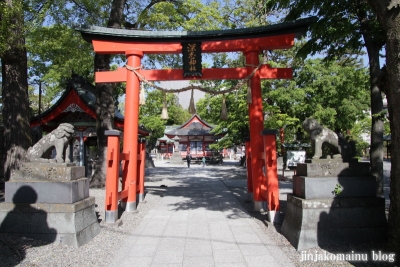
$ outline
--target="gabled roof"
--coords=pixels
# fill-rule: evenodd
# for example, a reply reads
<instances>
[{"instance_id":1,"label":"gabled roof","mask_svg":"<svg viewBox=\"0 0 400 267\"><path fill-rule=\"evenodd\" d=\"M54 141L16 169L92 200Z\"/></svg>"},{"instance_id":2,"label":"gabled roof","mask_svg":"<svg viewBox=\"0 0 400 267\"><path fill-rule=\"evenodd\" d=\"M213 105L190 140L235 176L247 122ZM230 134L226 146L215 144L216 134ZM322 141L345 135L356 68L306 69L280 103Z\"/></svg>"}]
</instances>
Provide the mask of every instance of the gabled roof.
<instances>
[{"instance_id":1,"label":"gabled roof","mask_svg":"<svg viewBox=\"0 0 400 267\"><path fill-rule=\"evenodd\" d=\"M165 135L163 137L156 139L159 141L164 141L168 143L172 143L175 141L169 138Z\"/></svg>"},{"instance_id":2,"label":"gabled roof","mask_svg":"<svg viewBox=\"0 0 400 267\"><path fill-rule=\"evenodd\" d=\"M84 78L74 74L67 84L66 89L62 95L57 101L57 102L48 109L41 113L41 114L31 118L30 122L30 126L33 127L40 125L46 125L51 124L51 122L55 120L57 122L67 115L68 112L79 112L87 114L83 122L79 122L79 126L92 127L96 125L95 100L96 102L95 86L87 82ZM123 130L124 125L124 116L116 110L114 116L114 128ZM144 135L149 135L149 131L143 128L139 128L139 134Z\"/></svg>"},{"instance_id":3,"label":"gabled roof","mask_svg":"<svg viewBox=\"0 0 400 267\"><path fill-rule=\"evenodd\" d=\"M214 128L214 127L209 124L201 119L199 115L195 114L192 117L180 126L175 127L177 128L172 129L167 132L164 133L167 135L176 135L180 136L195 135L215 135L209 132Z\"/></svg>"}]
</instances>

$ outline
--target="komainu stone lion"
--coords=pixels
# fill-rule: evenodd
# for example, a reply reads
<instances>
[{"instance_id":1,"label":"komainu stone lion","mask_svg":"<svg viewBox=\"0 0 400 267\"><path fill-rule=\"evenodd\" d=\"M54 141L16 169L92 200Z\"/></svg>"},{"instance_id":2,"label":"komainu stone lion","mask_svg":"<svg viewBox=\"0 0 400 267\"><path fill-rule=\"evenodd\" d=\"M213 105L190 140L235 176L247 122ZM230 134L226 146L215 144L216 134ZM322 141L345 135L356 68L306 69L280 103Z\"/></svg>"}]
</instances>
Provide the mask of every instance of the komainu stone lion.
<instances>
[{"instance_id":1,"label":"komainu stone lion","mask_svg":"<svg viewBox=\"0 0 400 267\"><path fill-rule=\"evenodd\" d=\"M333 158L342 158L341 153L341 148L339 144L339 138L337 134L333 131L319 124L318 121L312 118L306 118L302 124L303 129L310 135L311 141L314 148L314 154L313 159L317 159L321 158L322 154L322 146L325 142L329 146L333 154Z\"/></svg>"},{"instance_id":2,"label":"komainu stone lion","mask_svg":"<svg viewBox=\"0 0 400 267\"><path fill-rule=\"evenodd\" d=\"M38 141L34 146L29 148L27 152L27 160L32 161L49 162L48 159L41 158L44 154L54 147L55 147L56 151L56 163L64 163L64 155L70 139L72 138L74 131L74 126L70 124L66 123L62 123L54 130ZM65 163L69 163L70 161L69 157L65 155Z\"/></svg>"}]
</instances>

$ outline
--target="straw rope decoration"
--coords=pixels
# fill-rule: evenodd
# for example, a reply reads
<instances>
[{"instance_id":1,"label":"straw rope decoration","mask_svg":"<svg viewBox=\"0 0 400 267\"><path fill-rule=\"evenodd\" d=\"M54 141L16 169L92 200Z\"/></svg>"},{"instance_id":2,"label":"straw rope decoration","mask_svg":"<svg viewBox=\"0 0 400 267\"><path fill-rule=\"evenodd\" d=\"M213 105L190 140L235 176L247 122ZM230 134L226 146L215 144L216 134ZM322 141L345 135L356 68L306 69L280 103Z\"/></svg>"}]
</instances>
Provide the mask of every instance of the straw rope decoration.
<instances>
[{"instance_id":1,"label":"straw rope decoration","mask_svg":"<svg viewBox=\"0 0 400 267\"><path fill-rule=\"evenodd\" d=\"M192 115L196 113L196 110L194 102L194 90L192 89L191 93L191 97L189 106L188 110L191 115L192 113Z\"/></svg>"},{"instance_id":2,"label":"straw rope decoration","mask_svg":"<svg viewBox=\"0 0 400 267\"><path fill-rule=\"evenodd\" d=\"M139 97L139 105L145 105L145 95L144 84L142 81L141 86Z\"/></svg>"},{"instance_id":3,"label":"straw rope decoration","mask_svg":"<svg viewBox=\"0 0 400 267\"><path fill-rule=\"evenodd\" d=\"M225 94L223 94L222 101L222 105L220 117L221 120L226 120L228 119L228 115L227 111L226 104Z\"/></svg>"},{"instance_id":4,"label":"straw rope decoration","mask_svg":"<svg viewBox=\"0 0 400 267\"><path fill-rule=\"evenodd\" d=\"M255 75L256 71L260 68L263 63L258 64L260 65L245 65L247 66L251 66L255 67L251 74L245 78L235 86L229 89L217 91L207 88L192 84L186 87L178 89L165 89L159 86L152 82L147 81L144 76L141 75L138 71L142 67L137 67L135 68L125 64L126 69L135 73L135 74L139 79L141 81L142 87L140 91L140 103L141 105L145 103L144 96L144 89L143 87L144 83L156 89L161 91L165 93L178 93L183 92L188 90L192 90L191 97L191 103L193 98L193 91L194 89L205 92L210 94L215 95L230 93L238 89L247 83L248 87L247 90L247 94L246 101L248 104L252 103L250 85L251 87L251 78ZM168 114L166 110L167 109L166 100L166 96L164 95L164 100L162 113L162 117L168 119ZM224 95L223 100L223 111L226 110L225 97ZM225 114L221 117L225 118ZM196 112L194 108L194 113L193 114ZM228 114L224 111L223 113Z\"/></svg>"},{"instance_id":5,"label":"straw rope decoration","mask_svg":"<svg viewBox=\"0 0 400 267\"><path fill-rule=\"evenodd\" d=\"M167 108L166 93L164 92L163 106L161 115L161 119L163 119L167 120L169 118Z\"/></svg>"}]
</instances>

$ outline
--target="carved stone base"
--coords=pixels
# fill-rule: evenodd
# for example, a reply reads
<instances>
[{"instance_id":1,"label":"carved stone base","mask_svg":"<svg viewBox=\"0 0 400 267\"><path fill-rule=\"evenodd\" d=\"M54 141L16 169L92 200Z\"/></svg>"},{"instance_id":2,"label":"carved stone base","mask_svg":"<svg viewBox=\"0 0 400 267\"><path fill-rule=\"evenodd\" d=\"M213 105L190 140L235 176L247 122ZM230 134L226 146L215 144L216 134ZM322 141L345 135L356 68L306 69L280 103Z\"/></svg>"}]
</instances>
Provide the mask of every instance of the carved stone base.
<instances>
[{"instance_id":1,"label":"carved stone base","mask_svg":"<svg viewBox=\"0 0 400 267\"><path fill-rule=\"evenodd\" d=\"M348 176L370 176L370 164L367 162L342 162L342 160L338 160L332 159L331 160L325 159L314 159L307 163L298 163L296 170L296 175L300 176L315 177L325 177Z\"/></svg>"},{"instance_id":2,"label":"carved stone base","mask_svg":"<svg viewBox=\"0 0 400 267\"><path fill-rule=\"evenodd\" d=\"M56 163L26 162L17 170L13 170L11 173L10 181L39 181L37 180L46 181L58 181L56 182L70 181L85 177L85 166L76 166L75 163L66 163L62 164Z\"/></svg>"},{"instance_id":3,"label":"carved stone base","mask_svg":"<svg viewBox=\"0 0 400 267\"><path fill-rule=\"evenodd\" d=\"M304 250L318 246L322 247L330 245L351 244L382 241L387 238L387 223L385 213L385 199L373 197L366 198L317 199L307 200L289 194L287 200L287 206L284 221L282 227L282 233L297 250Z\"/></svg>"},{"instance_id":4,"label":"carved stone base","mask_svg":"<svg viewBox=\"0 0 400 267\"><path fill-rule=\"evenodd\" d=\"M372 197L376 196L376 180L374 176L358 177L306 177L297 175L293 177L293 194L298 197L306 199L331 198L337 197L341 198L346 197ZM335 192L336 186L340 186L339 190Z\"/></svg>"},{"instance_id":5,"label":"carved stone base","mask_svg":"<svg viewBox=\"0 0 400 267\"><path fill-rule=\"evenodd\" d=\"M50 204L42 203L26 204L0 203L0 232L5 233L10 233L22 235L26 237L43 240L49 243L57 243L70 246L79 247L89 242L100 232L100 228L95 211L95 197L90 197L72 204Z\"/></svg>"}]
</instances>

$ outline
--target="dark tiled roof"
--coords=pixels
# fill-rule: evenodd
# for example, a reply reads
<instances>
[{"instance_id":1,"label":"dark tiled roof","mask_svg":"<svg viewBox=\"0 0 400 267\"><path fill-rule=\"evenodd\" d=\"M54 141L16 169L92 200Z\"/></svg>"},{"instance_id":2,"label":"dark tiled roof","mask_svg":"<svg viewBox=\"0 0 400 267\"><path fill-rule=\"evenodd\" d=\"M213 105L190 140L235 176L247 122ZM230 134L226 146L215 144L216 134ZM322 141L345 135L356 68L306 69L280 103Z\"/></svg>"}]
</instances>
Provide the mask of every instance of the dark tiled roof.
<instances>
[{"instance_id":1,"label":"dark tiled roof","mask_svg":"<svg viewBox=\"0 0 400 267\"><path fill-rule=\"evenodd\" d=\"M55 111L58 106L63 102L68 95L71 90L75 90L78 94L82 101L91 109L95 112L95 103L96 99L95 90L95 86L90 83L82 77L74 74L67 84L66 89L57 102L48 109L41 113L40 117L42 118L51 113ZM122 121L124 120L124 117L119 111L115 110L115 119ZM39 115L31 118L31 122L39 118Z\"/></svg>"},{"instance_id":2,"label":"dark tiled roof","mask_svg":"<svg viewBox=\"0 0 400 267\"><path fill-rule=\"evenodd\" d=\"M221 30L199 31L156 31L136 30L120 29L83 25L75 28L76 30L81 32L82 36L86 41L91 42L92 39L102 40L129 41L141 41L162 42L171 41L169 42L197 41L227 40L241 38L252 38L268 36L273 36L294 33L298 37L304 34L311 24L316 21L316 17L311 17L302 19L294 21L281 23L257 27Z\"/></svg>"},{"instance_id":3,"label":"dark tiled roof","mask_svg":"<svg viewBox=\"0 0 400 267\"><path fill-rule=\"evenodd\" d=\"M201 119L199 115L195 114L193 116L184 123L182 125L167 129L168 130L164 133L170 135L180 135L178 136L187 135L213 135L215 134L209 132L214 128L214 127L209 124ZM197 120L191 123L191 122L195 117ZM199 120L200 122L196 121Z\"/></svg>"}]
</instances>

